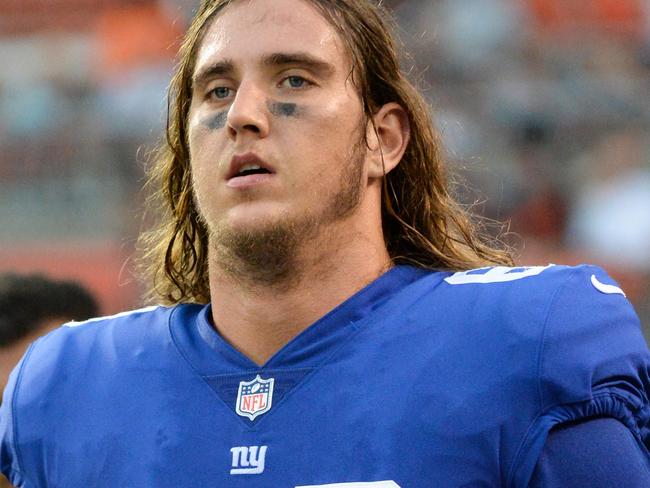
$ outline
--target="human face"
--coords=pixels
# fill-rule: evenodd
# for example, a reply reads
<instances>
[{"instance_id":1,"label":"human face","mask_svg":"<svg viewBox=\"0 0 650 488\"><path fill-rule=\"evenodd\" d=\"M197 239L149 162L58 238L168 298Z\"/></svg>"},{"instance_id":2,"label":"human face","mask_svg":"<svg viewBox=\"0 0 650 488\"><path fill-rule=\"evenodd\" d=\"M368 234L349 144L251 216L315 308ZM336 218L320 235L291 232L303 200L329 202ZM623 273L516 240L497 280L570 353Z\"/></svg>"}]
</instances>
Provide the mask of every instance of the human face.
<instances>
[{"instance_id":1,"label":"human face","mask_svg":"<svg viewBox=\"0 0 650 488\"><path fill-rule=\"evenodd\" d=\"M212 233L223 226L234 232L264 230L285 223L319 222L324 223L353 214L364 194L365 154L362 104L349 76L351 65L349 57L336 31L311 4L304 0L241 0L226 8L209 26L197 54L189 121L189 139L194 188L200 211ZM238 172L250 165L262 166L262 172L240 176Z\"/></svg>"}]
</instances>

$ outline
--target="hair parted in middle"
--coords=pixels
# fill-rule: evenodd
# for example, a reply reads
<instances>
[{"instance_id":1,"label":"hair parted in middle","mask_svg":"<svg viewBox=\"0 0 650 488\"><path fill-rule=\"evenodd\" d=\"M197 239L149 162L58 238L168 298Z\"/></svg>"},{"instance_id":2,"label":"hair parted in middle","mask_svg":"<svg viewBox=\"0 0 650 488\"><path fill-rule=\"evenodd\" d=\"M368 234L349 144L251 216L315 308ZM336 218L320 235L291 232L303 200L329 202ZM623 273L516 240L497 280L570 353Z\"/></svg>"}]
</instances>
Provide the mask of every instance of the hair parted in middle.
<instances>
[{"instance_id":1,"label":"hair parted in middle","mask_svg":"<svg viewBox=\"0 0 650 488\"><path fill-rule=\"evenodd\" d=\"M432 122L429 107L424 98L401 70L398 45L391 31L393 20L381 5L371 0L295 0L311 2L338 32L348 51L352 65L351 77L362 101L366 122L386 103L395 102L405 110L410 124L410 140L401 162L383 178L382 219L385 243L394 264L409 264L433 270L466 270L484 266L513 264L512 256L504 246L486 235L478 220L453 199L450 193L449 182L442 154L442 144ZM164 211L158 227L141 235L140 243L143 253L141 268L150 286L149 298L169 304L185 302L207 303L210 299L208 272L208 230L197 209L193 193L188 136L188 116L193 90L192 82L198 50L211 21L230 5L242 0L204 0L187 32L179 52L180 59L169 89L166 139L159 149L149 174L148 186L153 190L147 204L152 211Z\"/></svg>"}]
</instances>

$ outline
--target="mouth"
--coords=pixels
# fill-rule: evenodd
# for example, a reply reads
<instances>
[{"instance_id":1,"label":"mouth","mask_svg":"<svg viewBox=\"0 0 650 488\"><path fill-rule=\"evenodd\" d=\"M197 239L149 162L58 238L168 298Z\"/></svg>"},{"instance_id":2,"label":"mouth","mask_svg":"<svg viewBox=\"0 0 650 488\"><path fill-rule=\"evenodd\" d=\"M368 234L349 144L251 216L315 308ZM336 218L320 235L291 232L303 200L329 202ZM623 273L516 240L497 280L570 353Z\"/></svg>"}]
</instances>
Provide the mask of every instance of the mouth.
<instances>
[{"instance_id":1,"label":"mouth","mask_svg":"<svg viewBox=\"0 0 650 488\"><path fill-rule=\"evenodd\" d=\"M251 164L247 164L239 170L235 177L246 176L256 174L272 174L269 170L258 165Z\"/></svg>"},{"instance_id":2,"label":"mouth","mask_svg":"<svg viewBox=\"0 0 650 488\"><path fill-rule=\"evenodd\" d=\"M259 184L265 181L275 173L274 169L267 163L255 154L251 152L234 156L231 161L229 170L226 176L227 186L234 188L243 188Z\"/></svg>"},{"instance_id":3,"label":"mouth","mask_svg":"<svg viewBox=\"0 0 650 488\"><path fill-rule=\"evenodd\" d=\"M225 179L229 181L235 178L239 178L254 175L267 175L274 174L273 168L260 158L253 153L246 153L241 155L237 155L232 158L228 173Z\"/></svg>"}]
</instances>

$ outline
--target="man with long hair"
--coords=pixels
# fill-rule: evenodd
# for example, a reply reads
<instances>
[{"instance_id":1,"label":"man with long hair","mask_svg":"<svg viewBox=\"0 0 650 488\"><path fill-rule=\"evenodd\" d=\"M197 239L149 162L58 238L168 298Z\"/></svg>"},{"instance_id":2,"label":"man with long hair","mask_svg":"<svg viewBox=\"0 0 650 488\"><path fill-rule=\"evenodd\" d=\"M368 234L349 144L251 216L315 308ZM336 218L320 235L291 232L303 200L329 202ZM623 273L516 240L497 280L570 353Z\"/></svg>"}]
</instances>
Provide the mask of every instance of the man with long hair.
<instances>
[{"instance_id":1,"label":"man with long hair","mask_svg":"<svg viewBox=\"0 0 650 488\"><path fill-rule=\"evenodd\" d=\"M593 482L626 476L624 486L641 486L647 478L649 356L636 316L620 290L600 268L552 266L514 267L510 254L489 241L450 195L439 143L422 96L400 71L397 47L384 10L371 0L207 0L202 4L186 36L171 86L167 136L152 170L150 185L157 189L149 204L161 213L161 225L142 236L143 270L151 279L151 298L164 304L60 329L32 346L12 376L0 422L2 470L20 486L187 486L308 487L615 486Z\"/></svg>"}]
</instances>

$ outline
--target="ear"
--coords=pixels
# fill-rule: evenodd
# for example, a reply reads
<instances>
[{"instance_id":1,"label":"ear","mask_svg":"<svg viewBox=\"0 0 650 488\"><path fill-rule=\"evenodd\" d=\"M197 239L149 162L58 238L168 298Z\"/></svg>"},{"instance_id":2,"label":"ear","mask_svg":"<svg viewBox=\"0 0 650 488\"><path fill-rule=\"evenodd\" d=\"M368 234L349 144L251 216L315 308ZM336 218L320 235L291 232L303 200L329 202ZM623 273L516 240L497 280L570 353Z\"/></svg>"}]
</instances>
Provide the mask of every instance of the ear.
<instances>
[{"instance_id":1,"label":"ear","mask_svg":"<svg viewBox=\"0 0 650 488\"><path fill-rule=\"evenodd\" d=\"M391 102L381 107L368 123L367 132L367 138L369 150L368 178L380 178L391 171L401 160L408 145L410 137L410 125L407 113L399 104Z\"/></svg>"}]
</instances>

